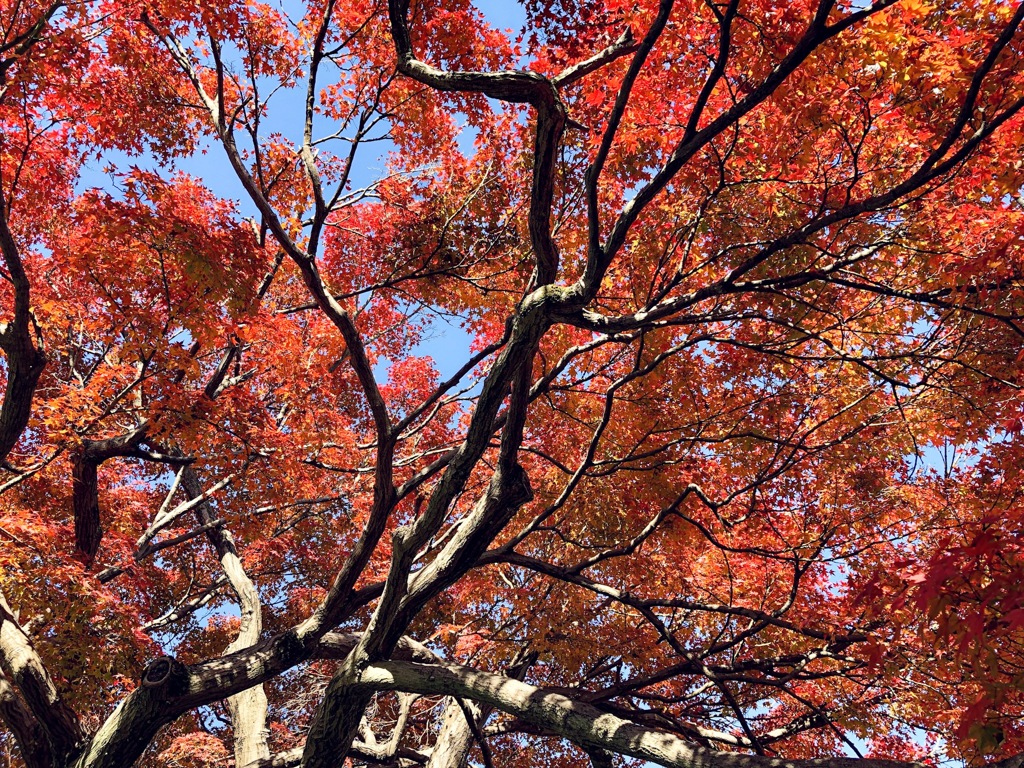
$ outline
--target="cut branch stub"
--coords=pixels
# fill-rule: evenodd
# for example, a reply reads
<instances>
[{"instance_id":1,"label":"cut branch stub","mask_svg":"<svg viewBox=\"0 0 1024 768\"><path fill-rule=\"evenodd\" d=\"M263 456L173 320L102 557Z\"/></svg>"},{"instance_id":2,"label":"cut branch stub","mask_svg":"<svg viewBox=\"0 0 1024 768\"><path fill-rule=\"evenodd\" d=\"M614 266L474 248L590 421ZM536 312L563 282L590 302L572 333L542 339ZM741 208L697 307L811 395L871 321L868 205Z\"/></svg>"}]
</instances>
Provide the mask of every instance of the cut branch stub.
<instances>
[{"instance_id":1,"label":"cut branch stub","mask_svg":"<svg viewBox=\"0 0 1024 768\"><path fill-rule=\"evenodd\" d=\"M188 671L186 666L172 657L166 656L155 660L148 665L143 674L141 682L142 686L162 693L168 697L179 695L187 691L188 687Z\"/></svg>"}]
</instances>

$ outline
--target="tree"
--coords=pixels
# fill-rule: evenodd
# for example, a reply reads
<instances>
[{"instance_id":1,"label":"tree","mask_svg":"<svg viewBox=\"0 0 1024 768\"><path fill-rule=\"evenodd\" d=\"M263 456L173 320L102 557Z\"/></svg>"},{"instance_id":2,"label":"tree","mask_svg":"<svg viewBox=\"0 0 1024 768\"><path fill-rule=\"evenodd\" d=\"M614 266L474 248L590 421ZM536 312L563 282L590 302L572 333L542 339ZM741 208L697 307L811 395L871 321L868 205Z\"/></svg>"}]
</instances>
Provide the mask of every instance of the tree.
<instances>
[{"instance_id":1,"label":"tree","mask_svg":"<svg viewBox=\"0 0 1024 768\"><path fill-rule=\"evenodd\" d=\"M1024 765L1024 453L1022 449L1024 4L1008 2L669 0L526 0L523 35L496 30L469 0L317 0L301 8L237 0L4 0L0 59L0 234L5 388L0 416L0 749L10 766L61 768L483 765L889 768L945 759L1014 768ZM433 361L429 340L448 321L471 336L463 361Z\"/></svg>"}]
</instances>

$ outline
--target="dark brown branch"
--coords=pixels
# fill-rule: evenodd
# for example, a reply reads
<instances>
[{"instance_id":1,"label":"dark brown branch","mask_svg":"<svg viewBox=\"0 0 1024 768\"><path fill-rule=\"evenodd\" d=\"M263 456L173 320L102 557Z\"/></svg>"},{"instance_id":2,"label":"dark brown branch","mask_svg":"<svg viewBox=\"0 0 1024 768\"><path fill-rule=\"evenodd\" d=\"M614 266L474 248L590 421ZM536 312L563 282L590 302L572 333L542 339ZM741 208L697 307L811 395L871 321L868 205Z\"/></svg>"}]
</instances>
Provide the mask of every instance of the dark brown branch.
<instances>
[{"instance_id":1,"label":"dark brown branch","mask_svg":"<svg viewBox=\"0 0 1024 768\"><path fill-rule=\"evenodd\" d=\"M588 223L588 268L584 280L584 286L596 280L599 284L603 272L598 265L604 258L602 254L598 188L599 180L627 106L634 85L651 51L667 25L674 4L673 0L660 0L658 13L640 45L621 83L597 153L586 173L585 183Z\"/></svg>"},{"instance_id":2,"label":"dark brown branch","mask_svg":"<svg viewBox=\"0 0 1024 768\"><path fill-rule=\"evenodd\" d=\"M162 31L146 16L143 21L153 34L159 38L191 83L207 112L233 170L284 253L299 267L304 282L319 307L339 331L349 352L347 359L361 386L375 424L377 448L373 506L359 538L336 575L326 597L311 617L300 626L304 642L310 643L339 622L350 594L384 532L387 520L396 502L393 480L393 454L396 437L385 402L368 359L363 341L352 317L334 298L317 269L313 250L301 249L290 235L268 199L262 186L252 174L237 145L233 129L223 120L225 95L221 87L212 96L206 89L186 50L174 36Z\"/></svg>"},{"instance_id":3,"label":"dark brown branch","mask_svg":"<svg viewBox=\"0 0 1024 768\"><path fill-rule=\"evenodd\" d=\"M537 260L534 287L553 283L558 271L559 257L551 232L551 218L558 147L568 119L566 110L553 82L535 72L512 70L497 72L463 71L452 72L440 70L416 59L407 23L408 0L389 0L389 16L392 36L397 53L399 70L407 76L441 91L482 93L492 98L512 103L528 103L537 111L533 153L534 162L528 221L533 249ZM601 60L594 68L605 62Z\"/></svg>"},{"instance_id":4,"label":"dark brown branch","mask_svg":"<svg viewBox=\"0 0 1024 768\"><path fill-rule=\"evenodd\" d=\"M33 396L39 379L46 362L41 335L31 314L30 297L30 282L21 259L20 249L9 226L11 211L6 192L0 190L0 247L14 291L14 318L0 324L0 347L7 357L7 382L0 413L0 462L4 461L17 442L29 421ZM57 0L46 8L27 30L4 45L0 52L12 54L0 62L0 99L6 94L9 70L18 59L26 55L42 39L43 33L55 14L64 4L63 0Z\"/></svg>"},{"instance_id":5,"label":"dark brown branch","mask_svg":"<svg viewBox=\"0 0 1024 768\"><path fill-rule=\"evenodd\" d=\"M113 457L133 456L140 443L145 439L148 429L148 422L143 422L139 427L121 436L100 440L84 440L81 450L73 457L72 480L72 503L75 527L76 547L90 561L96 556L102 537L102 529L98 496L98 469L101 463Z\"/></svg>"},{"instance_id":6,"label":"dark brown branch","mask_svg":"<svg viewBox=\"0 0 1024 768\"><path fill-rule=\"evenodd\" d=\"M857 22L892 5L897 0L884 0L873 4L863 13L856 13L832 25L825 23L833 3L825 1L821 3L805 34L789 53L754 90L699 131L686 133L663 166L623 209L603 245L597 216L597 184L603 161L601 153L588 175L588 215L591 219L590 243L587 269L579 288L582 296L590 297L595 294L611 261L625 242L629 231L646 206L662 191L697 152L765 100L806 61L818 47ZM605 140L609 149L618 123L610 121ZM662 7L667 22L667 6L671 6L670 0L663 0ZM639 75L631 71L626 77Z\"/></svg>"},{"instance_id":7,"label":"dark brown branch","mask_svg":"<svg viewBox=\"0 0 1024 768\"><path fill-rule=\"evenodd\" d=\"M0 246L14 289L14 316L11 321L0 323L0 346L7 358L7 381L0 413L0 461L4 460L17 442L28 423L31 413L32 401L38 381L46 362L40 340L32 337L38 333L30 310L30 282L21 260L19 248L8 226L9 209L0 202Z\"/></svg>"}]
</instances>

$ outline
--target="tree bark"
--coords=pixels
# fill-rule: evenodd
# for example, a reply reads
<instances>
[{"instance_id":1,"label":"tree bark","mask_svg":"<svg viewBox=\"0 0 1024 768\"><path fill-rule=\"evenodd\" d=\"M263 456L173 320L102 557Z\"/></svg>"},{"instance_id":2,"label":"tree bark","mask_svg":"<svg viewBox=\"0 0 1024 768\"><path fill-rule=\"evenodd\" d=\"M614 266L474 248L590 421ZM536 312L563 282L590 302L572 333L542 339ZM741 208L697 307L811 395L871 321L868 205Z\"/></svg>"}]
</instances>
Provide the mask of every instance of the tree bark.
<instances>
[{"instance_id":1,"label":"tree bark","mask_svg":"<svg viewBox=\"0 0 1024 768\"><path fill-rule=\"evenodd\" d=\"M373 690L389 690L458 696L493 706L532 724L570 740L590 753L607 751L647 761L670 768L925 768L921 763L839 757L795 760L717 751L696 746L671 733L639 725L557 692L543 689L502 676L456 665L424 665L406 662L386 662L369 666L362 672L358 684ZM1019 768L1022 757L1015 757L996 765L1000 768Z\"/></svg>"},{"instance_id":2,"label":"tree bark","mask_svg":"<svg viewBox=\"0 0 1024 768\"><path fill-rule=\"evenodd\" d=\"M228 530L222 526L214 526L207 529L207 536L216 550L223 570L238 599L241 619L238 635L225 651L230 654L252 647L259 641L262 630L262 613L258 590L243 568L234 539ZM271 758L266 723L268 702L262 682L229 697L227 703L232 723L235 764L241 766ZM182 468L182 485L189 499L201 498L203 492L202 485L194 469L190 465ZM196 515L200 526L211 526L217 517L208 503L204 501L196 506Z\"/></svg>"},{"instance_id":3,"label":"tree bark","mask_svg":"<svg viewBox=\"0 0 1024 768\"><path fill-rule=\"evenodd\" d=\"M84 440L81 450L74 455L72 471L72 503L75 527L76 547L91 562L99 548L103 534L98 495L98 469L103 462L114 457L131 455L145 437L150 426L144 421L138 427L123 435L102 440Z\"/></svg>"},{"instance_id":4,"label":"tree bark","mask_svg":"<svg viewBox=\"0 0 1024 768\"><path fill-rule=\"evenodd\" d=\"M4 596L0 592L0 672L19 689L27 710L34 718L45 738L53 765L61 766L80 749L85 740L85 734L76 714L63 700L46 670L31 641L20 625ZM8 712L12 705L9 698L8 703Z\"/></svg>"},{"instance_id":5,"label":"tree bark","mask_svg":"<svg viewBox=\"0 0 1024 768\"><path fill-rule=\"evenodd\" d=\"M0 674L0 722L13 734L27 768L53 768L45 735L35 718L18 695L14 688L2 674Z\"/></svg>"},{"instance_id":6,"label":"tree bark","mask_svg":"<svg viewBox=\"0 0 1024 768\"><path fill-rule=\"evenodd\" d=\"M444 710L442 726L429 761L426 768L462 768L466 763L474 741L482 739L482 727L494 710L494 706L452 698ZM518 680L522 680L529 668L536 662L537 653L522 649L510 664L507 671L509 677ZM485 750L487 746L481 742L481 749ZM473 723L469 721L468 717L473 717Z\"/></svg>"},{"instance_id":7,"label":"tree bark","mask_svg":"<svg viewBox=\"0 0 1024 768\"><path fill-rule=\"evenodd\" d=\"M21 260L20 251L8 224L8 211L4 203L0 201L0 247L14 290L14 318L9 322L0 323L0 347L7 357L7 382L0 411L0 461L4 460L17 442L29 421L33 396L40 376L46 363L45 356L37 341L33 340L34 319L30 307L30 282Z\"/></svg>"},{"instance_id":8,"label":"tree bark","mask_svg":"<svg viewBox=\"0 0 1024 768\"><path fill-rule=\"evenodd\" d=\"M475 739L473 731L467 718L472 716L477 723L482 722L493 708L487 706L487 711L472 702L466 702L461 705L458 700L453 698L448 701L442 716L442 725L426 768L464 768Z\"/></svg>"}]
</instances>

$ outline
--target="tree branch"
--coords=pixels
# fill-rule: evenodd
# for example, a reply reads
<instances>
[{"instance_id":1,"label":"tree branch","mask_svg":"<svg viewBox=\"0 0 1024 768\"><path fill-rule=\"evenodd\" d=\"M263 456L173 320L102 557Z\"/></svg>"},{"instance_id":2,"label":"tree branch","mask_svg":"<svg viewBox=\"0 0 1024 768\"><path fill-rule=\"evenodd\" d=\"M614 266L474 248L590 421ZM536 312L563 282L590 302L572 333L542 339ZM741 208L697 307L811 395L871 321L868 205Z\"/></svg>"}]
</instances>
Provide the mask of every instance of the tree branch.
<instances>
[{"instance_id":1,"label":"tree branch","mask_svg":"<svg viewBox=\"0 0 1024 768\"><path fill-rule=\"evenodd\" d=\"M67 760L79 750L85 740L85 734L76 714L62 699L32 643L22 628L4 596L0 592L0 672L18 688L24 701L46 739L54 766L63 766Z\"/></svg>"},{"instance_id":2,"label":"tree branch","mask_svg":"<svg viewBox=\"0 0 1024 768\"><path fill-rule=\"evenodd\" d=\"M259 641L263 625L259 592L242 565L233 536L225 527L213 524L217 518L209 503L198 475L190 465L182 468L182 486L190 500L198 502L195 508L197 521L206 530L208 538L216 551L223 570L238 600L241 621L237 636L227 647L226 653L230 654L251 647ZM268 699L261 683L227 698L227 703L231 717L236 765L246 765L252 762L270 758L270 752L266 722Z\"/></svg>"},{"instance_id":3,"label":"tree branch","mask_svg":"<svg viewBox=\"0 0 1024 768\"><path fill-rule=\"evenodd\" d=\"M0 720L12 733L19 748L27 768L53 768L50 752L46 736L35 717L13 687L2 673L0 673Z\"/></svg>"},{"instance_id":4,"label":"tree branch","mask_svg":"<svg viewBox=\"0 0 1024 768\"><path fill-rule=\"evenodd\" d=\"M39 336L30 310L30 283L22 262L19 249L8 225L9 207L0 201L0 249L14 288L14 316L12 320L0 323L0 347L7 357L7 381L0 413L0 461L4 460L17 442L28 423L31 413L32 401L38 381L46 362L40 339L34 339L33 335Z\"/></svg>"},{"instance_id":5,"label":"tree branch","mask_svg":"<svg viewBox=\"0 0 1024 768\"><path fill-rule=\"evenodd\" d=\"M607 751L673 768L926 768L920 763L839 757L793 760L719 751L696 746L668 732L640 725L554 691L542 689L513 679L457 665L426 665L407 662L387 662L368 666L361 675L359 685L375 690L388 690L457 696L491 705L526 722L569 739L589 752ZM1018 768L1022 758L1018 756L996 764L1000 768Z\"/></svg>"},{"instance_id":6,"label":"tree branch","mask_svg":"<svg viewBox=\"0 0 1024 768\"><path fill-rule=\"evenodd\" d=\"M346 660L361 639L360 635L328 633L314 642L293 629L263 640L246 649L192 666L187 666L170 657L160 658L149 664L138 687L124 699L101 726L74 768L124 768L132 765L145 751L160 728L193 709L219 701L258 685L311 658ZM396 646L392 657L426 663L439 662L438 657L423 645L409 638L402 638ZM380 593L376 589L351 598L359 606Z\"/></svg>"},{"instance_id":7,"label":"tree branch","mask_svg":"<svg viewBox=\"0 0 1024 768\"><path fill-rule=\"evenodd\" d=\"M113 457L131 456L145 438L149 427L148 422L144 422L130 432L117 437L100 440L83 440L82 449L73 457L72 478L72 502L77 549L90 561L96 556L103 535L98 497L98 469L101 463Z\"/></svg>"},{"instance_id":8,"label":"tree branch","mask_svg":"<svg viewBox=\"0 0 1024 768\"><path fill-rule=\"evenodd\" d=\"M408 0L389 0L388 5L392 36L398 57L398 70L417 81L442 91L483 93L489 97L512 103L529 103L537 112L537 122L534 137L533 157L534 161L528 223L536 264L533 286L538 287L553 283L558 271L559 255L551 233L550 221L554 194L554 183L558 149L568 118L564 105L553 82L535 72L512 70L497 72L463 71L451 72L440 70L416 59L407 23ZM593 69L608 60L608 54Z\"/></svg>"}]
</instances>

